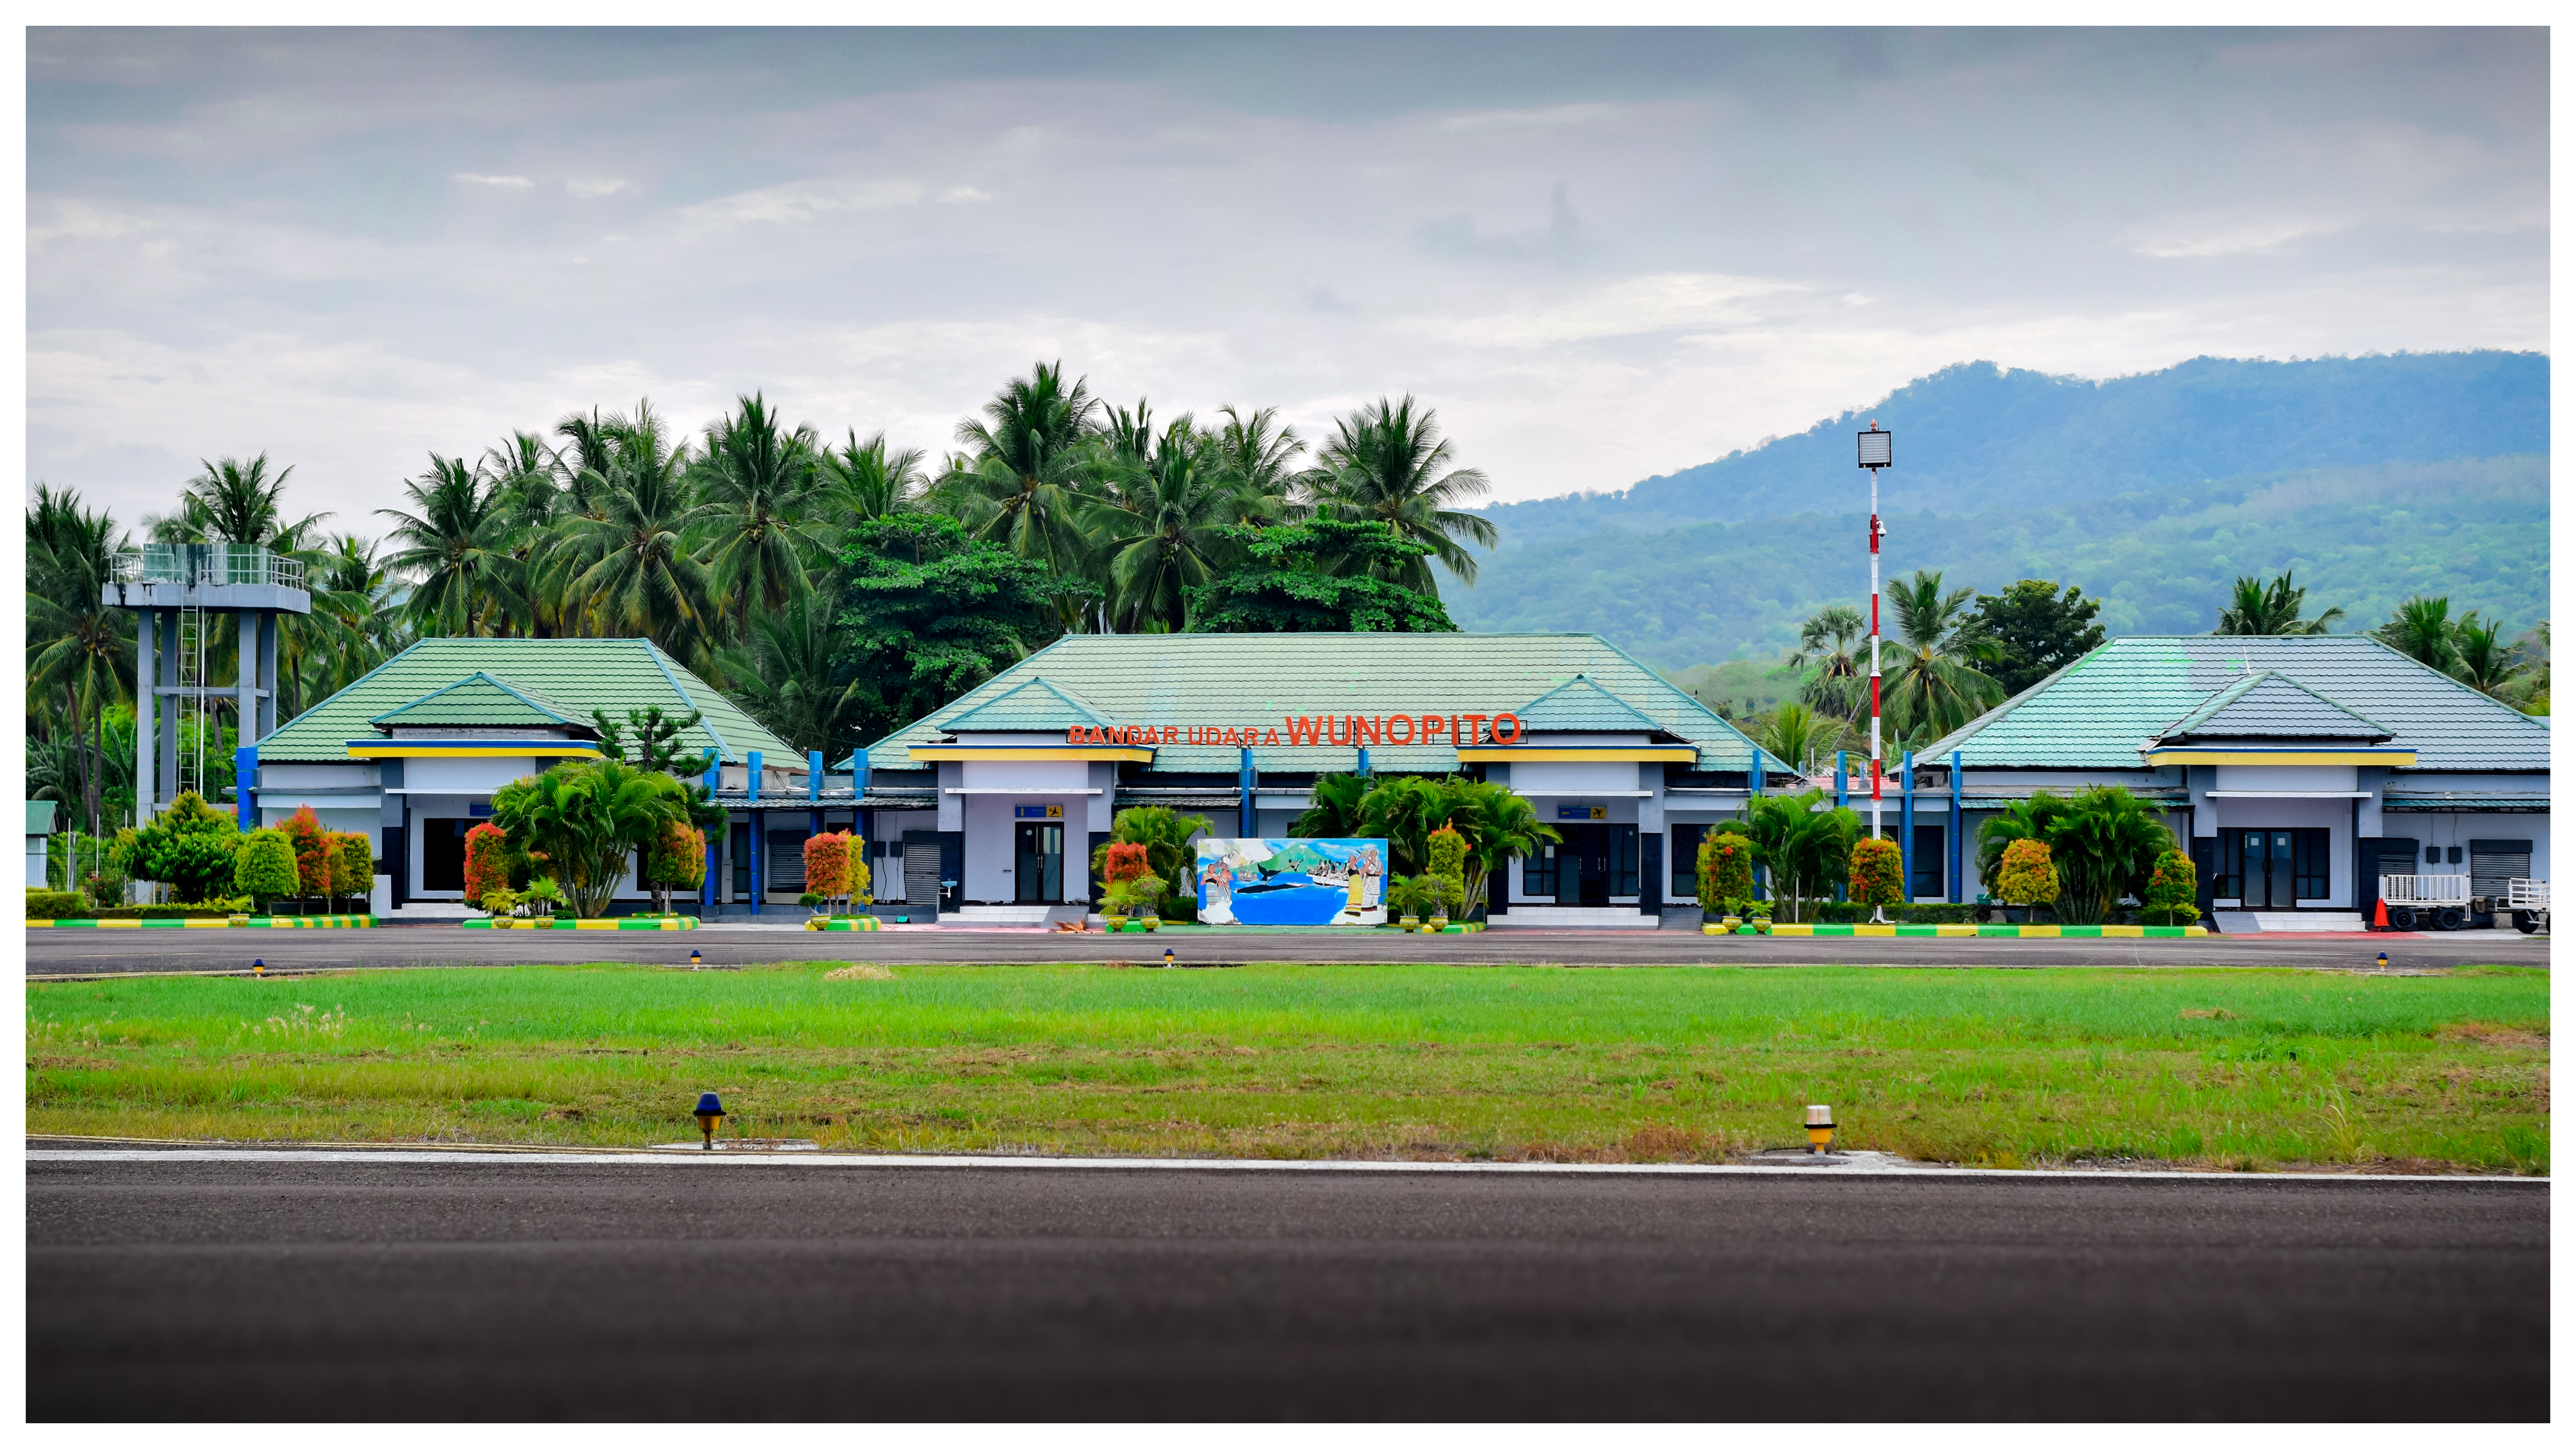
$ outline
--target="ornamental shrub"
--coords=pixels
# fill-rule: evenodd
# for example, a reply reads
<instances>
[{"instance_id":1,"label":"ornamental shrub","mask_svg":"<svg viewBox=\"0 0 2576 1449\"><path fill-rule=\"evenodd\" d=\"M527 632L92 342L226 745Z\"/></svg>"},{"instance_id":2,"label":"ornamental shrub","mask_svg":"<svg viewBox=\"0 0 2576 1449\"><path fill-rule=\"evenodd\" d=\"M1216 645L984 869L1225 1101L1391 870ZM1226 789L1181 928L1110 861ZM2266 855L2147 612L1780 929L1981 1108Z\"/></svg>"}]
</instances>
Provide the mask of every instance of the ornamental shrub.
<instances>
[{"instance_id":1,"label":"ornamental shrub","mask_svg":"<svg viewBox=\"0 0 2576 1449\"><path fill-rule=\"evenodd\" d=\"M1463 913L1467 900L1464 872L1468 848L1464 836L1454 828L1444 825L1427 836L1425 847L1427 888L1435 912Z\"/></svg>"},{"instance_id":2,"label":"ornamental shrub","mask_svg":"<svg viewBox=\"0 0 2576 1449\"><path fill-rule=\"evenodd\" d=\"M253 830L243 839L234 857L233 890L260 903L294 895L301 889L293 843L284 831L273 827Z\"/></svg>"},{"instance_id":3,"label":"ornamental shrub","mask_svg":"<svg viewBox=\"0 0 2576 1449\"><path fill-rule=\"evenodd\" d=\"M1854 903L1875 907L1903 904L1903 852L1895 842L1882 838L1864 838L1851 845L1849 856L1849 896Z\"/></svg>"},{"instance_id":4,"label":"ornamental shrub","mask_svg":"<svg viewBox=\"0 0 2576 1449\"><path fill-rule=\"evenodd\" d=\"M851 832L849 836L849 863L844 883L843 898L854 904L872 903L872 874L866 862L866 839Z\"/></svg>"},{"instance_id":5,"label":"ornamental shrub","mask_svg":"<svg viewBox=\"0 0 2576 1449\"><path fill-rule=\"evenodd\" d=\"M169 885L181 900L203 900L230 894L235 890L236 855L244 840L232 815L214 810L195 792L183 792L145 826L128 836L121 831L116 852L125 868L137 879ZM292 883L283 894L293 894Z\"/></svg>"},{"instance_id":6,"label":"ornamental shrub","mask_svg":"<svg viewBox=\"0 0 2576 1449\"><path fill-rule=\"evenodd\" d=\"M1106 847L1107 852L1102 871L1103 880L1112 884L1139 881L1153 874L1148 848L1145 844L1132 842L1113 842Z\"/></svg>"},{"instance_id":7,"label":"ornamental shrub","mask_svg":"<svg viewBox=\"0 0 2576 1449\"><path fill-rule=\"evenodd\" d=\"M485 893L507 888L509 879L508 836L502 828L487 821L474 825L464 838L464 900L467 905L482 908Z\"/></svg>"},{"instance_id":8,"label":"ornamental shrub","mask_svg":"<svg viewBox=\"0 0 2576 1449\"><path fill-rule=\"evenodd\" d=\"M2035 839L2018 839L2010 842L2004 849L1992 888L1995 898L2007 904L2022 906L2052 904L2059 896L2060 884L2048 845Z\"/></svg>"},{"instance_id":9,"label":"ornamental shrub","mask_svg":"<svg viewBox=\"0 0 2576 1449\"><path fill-rule=\"evenodd\" d=\"M2166 850L2157 857L2143 895L2142 923L2152 925L2186 925L2198 920L2196 869L2189 857L2179 850Z\"/></svg>"},{"instance_id":10,"label":"ornamental shrub","mask_svg":"<svg viewBox=\"0 0 2576 1449\"><path fill-rule=\"evenodd\" d=\"M1748 837L1733 831L1712 831L1701 839L1697 861L1698 899L1704 910L1722 915L1741 914L1734 906L1753 897L1753 844Z\"/></svg>"},{"instance_id":11,"label":"ornamental shrub","mask_svg":"<svg viewBox=\"0 0 2576 1449\"><path fill-rule=\"evenodd\" d=\"M30 920L85 919L94 915L91 903L83 893L75 891L58 891L30 887L26 893L26 918Z\"/></svg>"},{"instance_id":12,"label":"ornamental shrub","mask_svg":"<svg viewBox=\"0 0 2576 1449\"><path fill-rule=\"evenodd\" d=\"M328 897L333 890L332 845L329 836L308 804L299 808L280 827L292 844L297 862L298 884L295 894L311 897Z\"/></svg>"},{"instance_id":13,"label":"ornamental shrub","mask_svg":"<svg viewBox=\"0 0 2576 1449\"><path fill-rule=\"evenodd\" d=\"M330 837L332 846L330 891L332 895L362 898L370 896L375 872L373 844L366 834L354 832L333 832Z\"/></svg>"},{"instance_id":14,"label":"ornamental shrub","mask_svg":"<svg viewBox=\"0 0 2576 1449\"><path fill-rule=\"evenodd\" d=\"M706 835L695 826L681 821L666 822L653 838L646 857L646 876L656 896L658 910L668 914L670 891L694 891L704 883L706 867Z\"/></svg>"},{"instance_id":15,"label":"ornamental shrub","mask_svg":"<svg viewBox=\"0 0 2576 1449\"><path fill-rule=\"evenodd\" d=\"M850 893L847 878L851 857L851 835L843 832L817 835L808 838L803 846L805 884L808 891L823 897L826 904Z\"/></svg>"},{"instance_id":16,"label":"ornamental shrub","mask_svg":"<svg viewBox=\"0 0 2576 1449\"><path fill-rule=\"evenodd\" d=\"M521 895L521 899L537 907L537 914L551 916L555 910L566 903L566 896L552 877L537 877Z\"/></svg>"}]
</instances>

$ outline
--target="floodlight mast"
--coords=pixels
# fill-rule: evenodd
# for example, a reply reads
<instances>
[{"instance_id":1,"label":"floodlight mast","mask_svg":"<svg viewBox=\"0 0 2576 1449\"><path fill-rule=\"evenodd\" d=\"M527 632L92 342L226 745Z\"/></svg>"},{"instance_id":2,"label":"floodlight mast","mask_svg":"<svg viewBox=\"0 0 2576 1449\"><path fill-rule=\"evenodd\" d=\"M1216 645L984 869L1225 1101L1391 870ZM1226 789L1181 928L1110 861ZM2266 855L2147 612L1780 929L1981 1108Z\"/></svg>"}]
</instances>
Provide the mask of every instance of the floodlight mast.
<instances>
[{"instance_id":1,"label":"floodlight mast","mask_svg":"<svg viewBox=\"0 0 2576 1449\"><path fill-rule=\"evenodd\" d=\"M1892 465L1892 435L1872 420L1869 429L1858 434L1858 466L1870 476L1869 547L1870 585L1870 762L1871 838L1882 838L1883 787L1881 710L1880 611L1880 546L1884 531L1878 508L1879 471Z\"/></svg>"}]
</instances>

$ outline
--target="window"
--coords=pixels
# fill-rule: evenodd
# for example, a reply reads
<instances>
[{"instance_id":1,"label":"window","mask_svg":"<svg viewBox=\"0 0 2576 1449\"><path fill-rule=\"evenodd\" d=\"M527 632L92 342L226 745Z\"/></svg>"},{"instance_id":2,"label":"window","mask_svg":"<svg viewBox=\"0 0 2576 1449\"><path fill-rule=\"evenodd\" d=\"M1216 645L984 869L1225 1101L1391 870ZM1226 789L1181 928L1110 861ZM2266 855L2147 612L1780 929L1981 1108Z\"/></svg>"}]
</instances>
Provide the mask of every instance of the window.
<instances>
[{"instance_id":1,"label":"window","mask_svg":"<svg viewBox=\"0 0 2576 1449\"><path fill-rule=\"evenodd\" d=\"M1927 897L1939 898L1946 895L1946 826L1917 824L1914 829L1910 864L1909 900Z\"/></svg>"},{"instance_id":2,"label":"window","mask_svg":"<svg viewBox=\"0 0 2576 1449\"><path fill-rule=\"evenodd\" d=\"M2210 886L2213 898L2223 900L2241 900L2244 889L2244 856L2242 846L2242 832L2237 830L2222 830L2215 839L2215 860L2209 873Z\"/></svg>"},{"instance_id":3,"label":"window","mask_svg":"<svg viewBox=\"0 0 2576 1449\"><path fill-rule=\"evenodd\" d=\"M1699 849L1710 827L1696 823L1671 826L1670 837L1671 856L1669 898L1678 901L1696 900L1698 890L1696 874Z\"/></svg>"},{"instance_id":4,"label":"window","mask_svg":"<svg viewBox=\"0 0 2576 1449\"><path fill-rule=\"evenodd\" d=\"M1614 826L1609 833L1611 887L1609 895L1635 897L1640 893L1639 876L1640 853L1638 828L1634 825Z\"/></svg>"},{"instance_id":5,"label":"window","mask_svg":"<svg viewBox=\"0 0 2576 1449\"><path fill-rule=\"evenodd\" d=\"M2330 830L2323 828L2303 828L2291 832L2294 839L2293 861L2295 880L2295 898L2301 900L2324 899L2332 895L2330 861Z\"/></svg>"},{"instance_id":6,"label":"window","mask_svg":"<svg viewBox=\"0 0 2576 1449\"><path fill-rule=\"evenodd\" d=\"M729 855L732 867L732 893L738 899L747 899L751 892L751 869L753 856L750 825L737 823L730 828Z\"/></svg>"}]
</instances>

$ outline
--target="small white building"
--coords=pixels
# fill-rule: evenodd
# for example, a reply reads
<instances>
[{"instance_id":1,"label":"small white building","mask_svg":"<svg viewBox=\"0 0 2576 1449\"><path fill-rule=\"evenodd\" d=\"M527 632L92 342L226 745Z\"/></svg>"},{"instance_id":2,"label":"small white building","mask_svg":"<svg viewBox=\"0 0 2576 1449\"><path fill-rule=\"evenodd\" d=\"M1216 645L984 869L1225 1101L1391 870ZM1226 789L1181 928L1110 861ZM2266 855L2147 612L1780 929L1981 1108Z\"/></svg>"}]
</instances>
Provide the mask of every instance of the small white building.
<instances>
[{"instance_id":1,"label":"small white building","mask_svg":"<svg viewBox=\"0 0 2576 1449\"><path fill-rule=\"evenodd\" d=\"M27 824L27 886L42 889L48 885L47 860L48 839L53 831L58 806L52 801L31 801L26 804Z\"/></svg>"}]
</instances>

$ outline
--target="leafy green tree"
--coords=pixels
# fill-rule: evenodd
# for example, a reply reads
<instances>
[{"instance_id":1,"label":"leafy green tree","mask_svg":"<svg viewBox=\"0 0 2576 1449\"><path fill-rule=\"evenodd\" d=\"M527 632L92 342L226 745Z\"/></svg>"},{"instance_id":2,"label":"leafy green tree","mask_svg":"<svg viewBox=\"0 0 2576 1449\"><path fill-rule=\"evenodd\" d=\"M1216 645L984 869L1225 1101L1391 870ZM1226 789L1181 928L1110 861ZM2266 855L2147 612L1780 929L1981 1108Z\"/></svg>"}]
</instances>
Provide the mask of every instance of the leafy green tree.
<instances>
[{"instance_id":1,"label":"leafy green tree","mask_svg":"<svg viewBox=\"0 0 2576 1449\"><path fill-rule=\"evenodd\" d=\"M636 769L684 779L700 776L716 765L715 751L681 746L679 736L702 723L703 711L692 710L683 718L667 718L658 704L639 710L629 709L624 724L612 721L602 709L591 711L603 753Z\"/></svg>"},{"instance_id":2,"label":"leafy green tree","mask_svg":"<svg viewBox=\"0 0 2576 1449\"><path fill-rule=\"evenodd\" d=\"M1387 839L1389 846L1389 870L1410 874L1427 869L1426 842L1429 835L1448 820L1447 803L1438 782L1418 776L1395 776L1380 778L1360 801L1355 837Z\"/></svg>"},{"instance_id":3,"label":"leafy green tree","mask_svg":"<svg viewBox=\"0 0 2576 1449\"><path fill-rule=\"evenodd\" d=\"M2344 617L2344 610L2334 607L2313 618L2303 617L2306 589L2293 586L2291 570L2286 570L2266 583L2253 576L2240 576L2234 582L2229 603L2221 609L2216 635L2273 636L2324 635Z\"/></svg>"},{"instance_id":4,"label":"leafy green tree","mask_svg":"<svg viewBox=\"0 0 2576 1449\"><path fill-rule=\"evenodd\" d=\"M2091 788L2076 797L2047 840L2063 881L2057 907L2061 923L2095 925L2106 919L2112 906L2124 896L2142 895L2160 853L2174 848L2173 836L2147 805L2124 789L2116 786Z\"/></svg>"},{"instance_id":5,"label":"leafy green tree","mask_svg":"<svg viewBox=\"0 0 2576 1449\"><path fill-rule=\"evenodd\" d=\"M1427 546L1404 563L1389 557L1371 564L1372 574L1436 597L1437 583L1428 560L1435 559L1464 583L1474 584L1479 566L1468 545L1492 549L1500 538L1490 521L1455 506L1488 493L1490 480L1475 468L1454 468L1452 443L1439 437L1435 413L1408 395L1398 404L1382 399L1338 421L1334 434L1320 447L1317 468L1308 475L1306 486L1317 509L1336 518L1378 522L1403 541Z\"/></svg>"},{"instance_id":6,"label":"leafy green tree","mask_svg":"<svg viewBox=\"0 0 2576 1449\"><path fill-rule=\"evenodd\" d=\"M1451 776L1438 782L1441 818L1447 828L1458 833L1467 845L1461 875L1469 916L1480 918L1489 900L1489 881L1512 860L1528 858L1543 844L1558 843L1562 837L1555 828L1542 822L1529 801L1500 784Z\"/></svg>"},{"instance_id":7,"label":"leafy green tree","mask_svg":"<svg viewBox=\"0 0 2576 1449\"><path fill-rule=\"evenodd\" d=\"M234 892L261 904L296 895L302 889L293 843L284 831L274 828L260 828L237 840L238 848L228 862L232 867L229 884ZM197 898L212 899L212 891Z\"/></svg>"},{"instance_id":8,"label":"leafy green tree","mask_svg":"<svg viewBox=\"0 0 2576 1449\"><path fill-rule=\"evenodd\" d=\"M1997 657L2000 646L1975 631L1967 606L1971 589L1944 590L1940 571L1924 569L1894 583L1887 592L1897 617L1898 645L1882 661L1884 711L1906 738L1927 741L1959 728L2002 699L1999 685L1979 667Z\"/></svg>"},{"instance_id":9,"label":"leafy green tree","mask_svg":"<svg viewBox=\"0 0 2576 1449\"><path fill-rule=\"evenodd\" d=\"M1044 565L968 536L956 519L936 514L900 514L854 524L847 533L841 561L846 577L841 598L841 669L860 689L856 711L862 735L872 735L934 711L1056 636L1053 584Z\"/></svg>"},{"instance_id":10,"label":"leafy green tree","mask_svg":"<svg viewBox=\"0 0 2576 1449\"><path fill-rule=\"evenodd\" d=\"M228 894L235 883L235 861L244 841L232 815L214 809L194 792L183 792L146 825L134 831L126 847L125 867L136 879L168 884L183 902L210 901ZM286 851L287 883L259 894L292 896L296 887L294 855L290 844Z\"/></svg>"},{"instance_id":11,"label":"leafy green tree","mask_svg":"<svg viewBox=\"0 0 2576 1449\"><path fill-rule=\"evenodd\" d=\"M1147 874L1151 876L1161 913L1179 919L1194 914L1185 907L1196 898L1191 872L1196 858L1192 838L1212 831L1211 821L1203 815L1181 815L1167 807L1139 806L1117 811L1109 838L1094 849L1090 867L1107 881L1112 850L1119 845L1142 850Z\"/></svg>"},{"instance_id":12,"label":"leafy green tree","mask_svg":"<svg viewBox=\"0 0 2576 1449\"><path fill-rule=\"evenodd\" d=\"M1979 826L1977 864L1979 879L1992 881L1998 875L2005 850L2014 841L2028 839L2045 844L2070 807L2067 799L2042 788L2027 799L2007 803L2002 810Z\"/></svg>"},{"instance_id":13,"label":"leafy green tree","mask_svg":"<svg viewBox=\"0 0 2576 1449\"><path fill-rule=\"evenodd\" d=\"M617 760L561 763L536 778L519 780L494 792L492 821L555 878L580 918L600 917L637 858L667 824L686 822L685 794L670 776L635 770Z\"/></svg>"},{"instance_id":14,"label":"leafy green tree","mask_svg":"<svg viewBox=\"0 0 2576 1449\"><path fill-rule=\"evenodd\" d=\"M748 643L721 656L730 696L765 727L801 751L821 750L832 761L858 743L858 724L866 693L842 666L833 599L818 595L754 617Z\"/></svg>"},{"instance_id":15,"label":"leafy green tree","mask_svg":"<svg viewBox=\"0 0 2576 1449\"><path fill-rule=\"evenodd\" d=\"M1437 592L1390 581L1387 575L1405 572L1401 559L1419 561L1430 553L1428 546L1397 537L1385 524L1320 517L1268 528L1231 527L1223 531L1242 550L1243 562L1191 591L1191 627L1202 632L1455 632Z\"/></svg>"},{"instance_id":16,"label":"leafy green tree","mask_svg":"<svg viewBox=\"0 0 2576 1449\"><path fill-rule=\"evenodd\" d=\"M2016 696L2105 642L2105 630L2096 621L2102 601L2084 598L2076 585L2024 578L1994 595L1978 594L1971 630L1997 646L1999 656L1985 668L2007 698Z\"/></svg>"}]
</instances>

